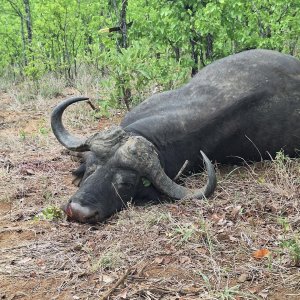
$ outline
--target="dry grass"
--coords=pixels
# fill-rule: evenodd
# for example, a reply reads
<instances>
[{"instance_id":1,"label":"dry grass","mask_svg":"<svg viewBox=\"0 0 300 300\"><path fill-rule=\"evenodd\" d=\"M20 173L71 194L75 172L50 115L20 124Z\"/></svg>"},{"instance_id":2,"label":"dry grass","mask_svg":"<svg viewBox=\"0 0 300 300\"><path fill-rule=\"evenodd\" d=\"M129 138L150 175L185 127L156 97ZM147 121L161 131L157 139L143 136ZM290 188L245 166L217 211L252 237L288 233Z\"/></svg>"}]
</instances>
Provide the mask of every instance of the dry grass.
<instances>
[{"instance_id":1,"label":"dry grass","mask_svg":"<svg viewBox=\"0 0 300 300\"><path fill-rule=\"evenodd\" d=\"M35 216L48 207L59 206L75 191L69 171L77 165L62 149L51 134L48 118L52 107L59 99L49 100L43 103L32 100L16 107L16 99L2 93L1 123L0 176L0 252L0 299L102 299L107 296L111 299L278 299L300 299L299 243L300 203L300 159L290 159L280 154L272 161L237 167L218 166L219 185L213 197L206 201L189 200L142 207L129 205L128 209L113 216L105 223L94 226L71 223L62 220L56 221L34 220ZM115 122L117 118L101 120L100 124L88 112L90 108L80 103L66 113L68 125L73 127L76 134L86 134ZM185 185L199 188L205 181L205 175L198 175L185 179ZM270 250L270 256L259 259L253 258L253 252L259 249ZM66 90L65 95L78 92Z\"/></svg>"}]
</instances>

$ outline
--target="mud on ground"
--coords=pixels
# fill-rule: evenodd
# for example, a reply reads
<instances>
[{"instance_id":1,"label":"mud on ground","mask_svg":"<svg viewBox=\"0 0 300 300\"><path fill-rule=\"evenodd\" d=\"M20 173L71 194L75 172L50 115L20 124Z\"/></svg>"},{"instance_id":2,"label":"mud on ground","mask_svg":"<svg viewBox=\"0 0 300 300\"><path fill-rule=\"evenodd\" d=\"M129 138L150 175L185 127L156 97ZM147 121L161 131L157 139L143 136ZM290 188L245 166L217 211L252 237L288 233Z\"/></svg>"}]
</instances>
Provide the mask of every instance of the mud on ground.
<instances>
[{"instance_id":1,"label":"mud on ground","mask_svg":"<svg viewBox=\"0 0 300 300\"><path fill-rule=\"evenodd\" d=\"M0 299L199 299L300 299L300 243L299 234L300 214L300 161L279 157L274 163L264 162L252 165L225 167L218 166L219 186L213 197L207 201L191 200L136 208L128 203L128 209L115 215L104 223L93 226L67 222L64 218L56 221L45 220L35 217L50 207L60 207L76 189L71 183L72 179L70 172L78 163L57 143L50 130L49 115L55 104L77 91L69 90L59 98L37 102L19 103L7 94L0 94ZM119 121L119 114L100 121L94 118L88 105L82 103L69 110L66 116L66 124L77 134L87 134ZM185 180L186 185L192 187L201 186L205 181L205 175L198 175Z\"/></svg>"}]
</instances>

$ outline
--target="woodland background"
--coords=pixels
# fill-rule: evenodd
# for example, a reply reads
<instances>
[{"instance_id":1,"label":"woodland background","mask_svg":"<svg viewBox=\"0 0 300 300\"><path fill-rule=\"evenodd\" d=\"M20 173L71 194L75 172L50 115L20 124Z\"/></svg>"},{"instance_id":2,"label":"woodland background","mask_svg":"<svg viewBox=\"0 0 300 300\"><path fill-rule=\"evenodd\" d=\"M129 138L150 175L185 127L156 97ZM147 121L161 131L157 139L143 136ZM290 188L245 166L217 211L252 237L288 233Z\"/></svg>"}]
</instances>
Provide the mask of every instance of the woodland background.
<instances>
[{"instance_id":1,"label":"woodland background","mask_svg":"<svg viewBox=\"0 0 300 300\"><path fill-rule=\"evenodd\" d=\"M125 106L129 109L151 93L176 87L184 82L204 66L219 58L251 48L261 48L274 49L299 57L300 15L300 0L217 0L213 1L199 0L108 0L104 1L96 0L1 0L0 23L0 88L8 89L8 82L13 84L23 82L23 89L29 92L20 94L21 102L34 97L41 92L45 98L58 95L64 86L73 86L81 92L90 94L94 91L93 97L98 100L104 114L108 106Z\"/></svg>"}]
</instances>

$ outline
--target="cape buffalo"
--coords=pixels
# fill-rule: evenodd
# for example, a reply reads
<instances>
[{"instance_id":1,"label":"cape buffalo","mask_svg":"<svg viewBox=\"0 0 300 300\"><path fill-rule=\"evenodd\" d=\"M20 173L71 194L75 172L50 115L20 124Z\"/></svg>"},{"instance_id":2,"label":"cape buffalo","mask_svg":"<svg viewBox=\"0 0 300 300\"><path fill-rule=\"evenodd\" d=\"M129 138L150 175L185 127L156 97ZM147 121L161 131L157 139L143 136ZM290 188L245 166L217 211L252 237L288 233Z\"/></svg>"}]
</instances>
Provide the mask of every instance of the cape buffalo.
<instances>
[{"instance_id":1,"label":"cape buffalo","mask_svg":"<svg viewBox=\"0 0 300 300\"><path fill-rule=\"evenodd\" d=\"M164 194L174 199L210 197L216 186L216 178L213 167L206 155L215 161L222 163L234 163L242 158L246 160L256 161L274 154L282 148L289 156L294 156L300 140L300 61L291 56L268 50L250 50L218 60L202 69L191 81L178 89L157 94L152 96L127 113L120 125L95 134L85 139L78 138L70 134L62 124L62 114L67 107L76 102L89 99L85 97L76 97L65 100L54 109L51 118L52 129L59 142L68 149L82 152L87 151L86 161L75 173L81 180L79 188L63 209L71 219L83 222L94 222L101 221L124 207L128 201L153 200ZM200 190L192 191L176 183L172 180L186 160L190 161L185 171L199 171L204 162L208 175L207 184Z\"/></svg>"}]
</instances>

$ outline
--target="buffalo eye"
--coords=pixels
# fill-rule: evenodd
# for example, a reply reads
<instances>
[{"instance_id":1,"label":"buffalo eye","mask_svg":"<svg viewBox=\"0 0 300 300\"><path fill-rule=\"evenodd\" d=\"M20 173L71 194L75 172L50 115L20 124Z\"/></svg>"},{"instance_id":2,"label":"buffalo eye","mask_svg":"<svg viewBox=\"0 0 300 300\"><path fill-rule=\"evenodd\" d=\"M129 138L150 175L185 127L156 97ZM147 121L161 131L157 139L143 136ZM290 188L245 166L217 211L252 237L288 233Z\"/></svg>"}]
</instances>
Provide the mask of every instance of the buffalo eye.
<instances>
[{"instance_id":1,"label":"buffalo eye","mask_svg":"<svg viewBox=\"0 0 300 300\"><path fill-rule=\"evenodd\" d=\"M113 185L119 190L132 190L135 188L137 180L137 176L135 172L131 171L120 171L115 174L113 180Z\"/></svg>"},{"instance_id":2,"label":"buffalo eye","mask_svg":"<svg viewBox=\"0 0 300 300\"><path fill-rule=\"evenodd\" d=\"M119 183L118 185L120 190L121 189L130 189L134 188L134 185L132 183L126 182L122 182L124 183Z\"/></svg>"}]
</instances>

